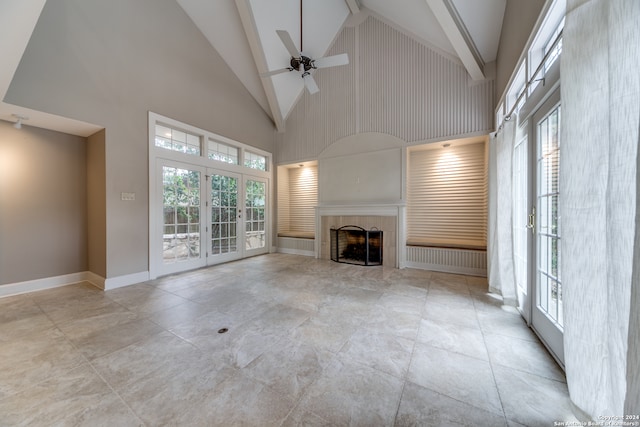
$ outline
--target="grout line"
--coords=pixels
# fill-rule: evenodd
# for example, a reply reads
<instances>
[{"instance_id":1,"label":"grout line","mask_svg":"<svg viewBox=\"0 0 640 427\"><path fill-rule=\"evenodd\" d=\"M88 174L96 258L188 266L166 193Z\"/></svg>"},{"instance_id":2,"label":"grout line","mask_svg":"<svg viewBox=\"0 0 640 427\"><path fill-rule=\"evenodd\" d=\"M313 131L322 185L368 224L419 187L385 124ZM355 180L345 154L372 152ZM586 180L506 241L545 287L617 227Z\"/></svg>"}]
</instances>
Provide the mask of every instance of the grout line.
<instances>
[{"instance_id":1,"label":"grout line","mask_svg":"<svg viewBox=\"0 0 640 427\"><path fill-rule=\"evenodd\" d=\"M499 389L495 375L494 364L492 360L492 356L487 345L486 336L478 315L478 310L476 306L475 298L471 295L471 300L474 308L474 312L479 328L487 354L488 358L489 365L491 372L492 379L499 399L502 411L503 416L507 425L509 421L506 415L502 394Z\"/></svg>"}]
</instances>

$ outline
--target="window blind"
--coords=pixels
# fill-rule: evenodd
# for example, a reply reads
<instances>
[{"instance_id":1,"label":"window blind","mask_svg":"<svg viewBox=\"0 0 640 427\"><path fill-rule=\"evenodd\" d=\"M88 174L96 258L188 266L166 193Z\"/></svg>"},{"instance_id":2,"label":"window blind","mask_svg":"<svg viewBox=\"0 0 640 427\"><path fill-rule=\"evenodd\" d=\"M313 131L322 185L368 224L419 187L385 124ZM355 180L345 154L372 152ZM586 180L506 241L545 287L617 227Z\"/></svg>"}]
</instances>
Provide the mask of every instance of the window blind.
<instances>
[{"instance_id":1,"label":"window blind","mask_svg":"<svg viewBox=\"0 0 640 427\"><path fill-rule=\"evenodd\" d=\"M304 166L306 167L293 168L289 169L289 231L300 232L307 232L311 233L315 232L315 206L317 205L318 191L318 175L316 166Z\"/></svg>"},{"instance_id":2,"label":"window blind","mask_svg":"<svg viewBox=\"0 0 640 427\"><path fill-rule=\"evenodd\" d=\"M289 231L290 224L289 211L289 170L283 167L277 167L277 200L278 232L285 232Z\"/></svg>"},{"instance_id":3,"label":"window blind","mask_svg":"<svg viewBox=\"0 0 640 427\"><path fill-rule=\"evenodd\" d=\"M441 147L411 151L409 155L409 164L407 212L407 244L486 247L487 199L487 174L485 150L485 143L482 141L477 143L447 147Z\"/></svg>"}]
</instances>

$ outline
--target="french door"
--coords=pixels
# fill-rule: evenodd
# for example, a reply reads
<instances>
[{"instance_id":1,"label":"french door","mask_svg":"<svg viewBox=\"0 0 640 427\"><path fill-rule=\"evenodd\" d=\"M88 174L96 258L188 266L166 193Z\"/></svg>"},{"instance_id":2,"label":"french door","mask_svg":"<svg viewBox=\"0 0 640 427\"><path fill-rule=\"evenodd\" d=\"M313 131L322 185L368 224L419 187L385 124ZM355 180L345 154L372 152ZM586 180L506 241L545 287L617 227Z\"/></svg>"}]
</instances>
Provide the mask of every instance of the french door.
<instances>
[{"instance_id":1,"label":"french door","mask_svg":"<svg viewBox=\"0 0 640 427\"><path fill-rule=\"evenodd\" d=\"M208 197L207 206L210 213L209 217L210 221L206 229L208 236L207 260L209 265L264 253L268 252L266 227L267 193L267 180L260 178L209 169L206 177L208 184Z\"/></svg>"},{"instance_id":2,"label":"french door","mask_svg":"<svg viewBox=\"0 0 640 427\"><path fill-rule=\"evenodd\" d=\"M561 108L558 89L533 116L534 136L536 143L534 175L535 191L535 211L534 246L535 262L532 266L533 286L531 320L531 325L559 362L564 365L562 280L561 273L561 213L559 209L559 200L561 196L561 189L559 183L561 141L560 137L561 119Z\"/></svg>"},{"instance_id":3,"label":"french door","mask_svg":"<svg viewBox=\"0 0 640 427\"><path fill-rule=\"evenodd\" d=\"M151 208L156 210L155 246L152 250L152 276L165 275L261 254L268 252L267 215L268 181L263 178L166 160L160 160L156 171L157 193L155 199L163 202Z\"/></svg>"},{"instance_id":4,"label":"french door","mask_svg":"<svg viewBox=\"0 0 640 427\"><path fill-rule=\"evenodd\" d=\"M559 182L560 160L560 137L561 115L560 93L558 88L521 128L521 138L515 142L513 162L513 218L514 264L519 308L523 316L558 361L564 365L562 290L560 241L561 237L561 218L558 206L561 193Z\"/></svg>"},{"instance_id":5,"label":"french door","mask_svg":"<svg viewBox=\"0 0 640 427\"><path fill-rule=\"evenodd\" d=\"M163 161L158 164L157 180L162 184L156 187L158 192L156 199L161 201L161 205L152 206L162 219L156 221L155 233L161 238L153 240L160 247L152 248L152 256L161 259L152 259L150 263L158 267L158 275L165 275L196 268L204 266L206 261L203 255L203 249L201 243L204 237L204 229L202 222L203 204L202 200L205 169L196 166L174 162Z\"/></svg>"}]
</instances>

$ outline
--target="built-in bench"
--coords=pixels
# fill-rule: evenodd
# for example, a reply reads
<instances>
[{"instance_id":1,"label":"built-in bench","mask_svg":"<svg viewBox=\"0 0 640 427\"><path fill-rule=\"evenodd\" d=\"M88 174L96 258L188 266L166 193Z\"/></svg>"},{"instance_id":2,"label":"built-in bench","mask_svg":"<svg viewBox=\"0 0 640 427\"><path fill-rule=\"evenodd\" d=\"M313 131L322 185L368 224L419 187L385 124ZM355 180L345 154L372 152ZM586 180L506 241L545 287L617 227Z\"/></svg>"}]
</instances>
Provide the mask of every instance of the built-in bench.
<instances>
[{"instance_id":1,"label":"built-in bench","mask_svg":"<svg viewBox=\"0 0 640 427\"><path fill-rule=\"evenodd\" d=\"M315 239L315 233L313 232L295 231L285 231L281 232L278 232L277 236L280 237L294 238L305 239Z\"/></svg>"},{"instance_id":2,"label":"built-in bench","mask_svg":"<svg viewBox=\"0 0 640 427\"><path fill-rule=\"evenodd\" d=\"M282 231L277 233L277 248L278 252L283 253L311 256L315 256L315 232L293 231Z\"/></svg>"},{"instance_id":3,"label":"built-in bench","mask_svg":"<svg viewBox=\"0 0 640 427\"><path fill-rule=\"evenodd\" d=\"M427 239L413 238L407 240L407 246L429 247L438 248L463 249L470 250L477 250L486 251L486 244L484 241L476 240L438 239L432 239L434 238Z\"/></svg>"}]
</instances>

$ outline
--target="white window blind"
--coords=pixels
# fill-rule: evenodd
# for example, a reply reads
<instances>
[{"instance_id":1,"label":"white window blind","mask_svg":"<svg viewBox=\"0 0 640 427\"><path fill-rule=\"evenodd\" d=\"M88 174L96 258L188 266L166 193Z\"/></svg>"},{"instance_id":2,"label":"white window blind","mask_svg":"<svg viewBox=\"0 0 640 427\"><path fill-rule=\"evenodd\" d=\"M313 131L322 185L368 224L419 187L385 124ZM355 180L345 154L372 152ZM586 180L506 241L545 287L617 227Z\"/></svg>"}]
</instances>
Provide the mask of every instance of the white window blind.
<instances>
[{"instance_id":1,"label":"white window blind","mask_svg":"<svg viewBox=\"0 0 640 427\"><path fill-rule=\"evenodd\" d=\"M289 231L298 232L306 232L311 233L315 232L315 206L317 205L318 191L318 178L317 167L313 166L297 167L289 169Z\"/></svg>"},{"instance_id":2,"label":"white window blind","mask_svg":"<svg viewBox=\"0 0 640 427\"><path fill-rule=\"evenodd\" d=\"M289 212L290 210L289 181L289 169L279 166L277 169L277 189L278 193L277 200L278 202L277 207L278 233L288 232L290 227L290 216Z\"/></svg>"},{"instance_id":3,"label":"white window blind","mask_svg":"<svg viewBox=\"0 0 640 427\"><path fill-rule=\"evenodd\" d=\"M487 201L487 181L485 144L484 141L477 143L446 147L439 145L435 148L412 150L409 155L409 166L407 212L408 239L407 244L414 245L477 247L486 247Z\"/></svg>"}]
</instances>

